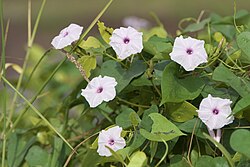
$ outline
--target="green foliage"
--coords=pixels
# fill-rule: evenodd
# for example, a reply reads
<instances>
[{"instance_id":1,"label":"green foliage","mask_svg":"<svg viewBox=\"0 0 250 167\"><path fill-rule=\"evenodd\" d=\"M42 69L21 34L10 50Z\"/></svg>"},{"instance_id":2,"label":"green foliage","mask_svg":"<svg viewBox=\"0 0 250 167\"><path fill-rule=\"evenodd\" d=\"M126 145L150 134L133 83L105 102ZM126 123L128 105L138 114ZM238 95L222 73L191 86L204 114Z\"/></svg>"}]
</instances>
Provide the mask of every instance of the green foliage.
<instances>
[{"instance_id":1,"label":"green foliage","mask_svg":"<svg viewBox=\"0 0 250 167\"><path fill-rule=\"evenodd\" d=\"M238 152L241 153L249 158L250 158L250 154L249 150L250 146L250 134L249 130L241 129L242 130L237 130L232 133L230 140L230 144L233 149Z\"/></svg>"},{"instance_id":2,"label":"green foliage","mask_svg":"<svg viewBox=\"0 0 250 167\"><path fill-rule=\"evenodd\" d=\"M0 95L7 91L7 96L0 96L0 104L6 104L7 115L1 115L0 120L5 123L0 125L0 129L4 132L0 136L2 141L0 145L2 157L0 158L3 164L12 167L40 166L47 167L76 166L103 166L152 167L166 166L175 167L217 167L250 166L250 134L249 130L250 112L250 77L249 73L250 55L250 15L248 11L243 10L236 12L234 16L221 17L213 12L203 19L202 13L199 18L188 18L181 20L177 34L169 34L156 17L158 25L143 30L143 49L141 53L132 55L124 60L118 60L115 51L109 44L114 28L106 27L103 22L97 21L113 0L108 4L81 36L80 40L61 50L51 49L47 51L37 45L32 46L28 52L30 56L28 66L24 68L14 64L5 64L6 70L9 66L25 77L21 80L20 89L12 85L19 81L6 79L1 71L1 80L12 89L20 98L15 98L10 90L0 88ZM233 123L222 129L222 139L220 144L208 135L207 127L197 116L197 110L202 99L209 95L230 99L235 118ZM201 65L193 71L185 71L182 67L171 60L169 54L173 51L174 36L189 36L204 40L206 50L208 54L208 62ZM113 77L117 82L115 99L105 102L95 108L91 108L81 93L91 79L99 75ZM121 135L126 140L126 147L117 151L107 147L113 155L109 157L101 156L97 153L100 131L115 126L119 126L123 128ZM86 36L90 30L96 23L100 34L93 36ZM81 75L80 71L85 73L86 77ZM65 60L58 62L64 56ZM66 56L72 56L66 61Z\"/></svg>"},{"instance_id":3,"label":"green foliage","mask_svg":"<svg viewBox=\"0 0 250 167\"><path fill-rule=\"evenodd\" d=\"M162 97L161 105L167 102L176 102L174 103L182 102L186 100L192 100L199 96L204 86L204 82L201 78L192 76L188 76L188 77L182 79L178 78L178 71L179 67L177 64L173 63L169 63L164 70L161 83Z\"/></svg>"},{"instance_id":4,"label":"green foliage","mask_svg":"<svg viewBox=\"0 0 250 167\"><path fill-rule=\"evenodd\" d=\"M80 63L82 67L85 72L87 77L90 77L91 73L91 69L92 70L96 68L96 57L92 56L82 56L82 57L78 59L78 63Z\"/></svg>"},{"instance_id":5,"label":"green foliage","mask_svg":"<svg viewBox=\"0 0 250 167\"><path fill-rule=\"evenodd\" d=\"M159 141L159 142L163 140L167 141L171 140L176 137L183 135L184 135L177 127L166 118L160 114L156 113L152 113L148 116L153 120L152 128L151 132L149 132L144 129L140 129L140 133L146 138L152 141Z\"/></svg>"},{"instance_id":6,"label":"green foliage","mask_svg":"<svg viewBox=\"0 0 250 167\"><path fill-rule=\"evenodd\" d=\"M131 157L130 163L126 166L128 167L142 167L146 166L147 162L147 158L145 153L144 152L138 151L139 152L135 152Z\"/></svg>"},{"instance_id":7,"label":"green foliage","mask_svg":"<svg viewBox=\"0 0 250 167\"><path fill-rule=\"evenodd\" d=\"M100 21L96 24L98 25L98 29L103 40L107 43L111 42L110 41L110 38L113 31L113 28L106 27L103 22L100 22Z\"/></svg>"}]
</instances>

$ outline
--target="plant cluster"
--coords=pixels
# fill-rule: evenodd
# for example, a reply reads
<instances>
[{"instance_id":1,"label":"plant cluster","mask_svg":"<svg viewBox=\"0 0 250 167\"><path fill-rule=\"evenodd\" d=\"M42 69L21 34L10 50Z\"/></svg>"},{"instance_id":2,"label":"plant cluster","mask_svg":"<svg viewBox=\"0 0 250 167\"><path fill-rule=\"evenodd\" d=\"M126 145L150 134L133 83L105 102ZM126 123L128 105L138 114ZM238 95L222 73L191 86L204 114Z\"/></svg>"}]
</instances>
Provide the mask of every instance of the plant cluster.
<instances>
[{"instance_id":1,"label":"plant cluster","mask_svg":"<svg viewBox=\"0 0 250 167\"><path fill-rule=\"evenodd\" d=\"M136 29L132 27L113 28L106 26L100 21L100 17L110 4L111 0L87 29L73 23L60 31L59 35L54 38L51 43L53 48L47 51L30 73L20 74L27 77L26 86L32 78L44 80L41 76L45 75L49 77L33 99L28 100L20 90L20 85L16 88L5 78L5 71L0 76L4 84L3 91L7 91L6 85L10 86L14 91L14 100L19 96L26 102L20 106L25 109L18 113L13 111L18 103L14 101L10 112L16 120L12 123L6 116L8 112L2 114L1 119L6 120L3 127L2 161L3 167L6 156L8 166L105 166L122 166L133 167L160 166L183 167L226 166L250 166L250 131L248 130L250 121L250 64L250 13L244 10L235 12L233 16L223 17L213 13L204 18L202 12L198 19L190 18L181 20L175 37L168 34L162 23L154 16L158 25L147 29ZM77 87L63 87L59 95L55 95L59 100L41 94L48 82L53 82L52 78L59 68L63 66L72 71L68 74L62 71L63 76L77 81ZM53 70L48 66L50 72L39 71L39 65L45 56L50 56L60 54L66 58ZM39 104L32 105L39 95L45 96L53 106L42 106L43 110L38 110ZM98 28L99 37L89 36L85 38L90 30L95 24ZM48 87L48 92L55 92L59 87L60 82L55 82ZM63 101L59 104L54 104L51 100ZM71 77L74 72L79 77ZM36 77L32 74L38 70Z\"/></svg>"}]
</instances>

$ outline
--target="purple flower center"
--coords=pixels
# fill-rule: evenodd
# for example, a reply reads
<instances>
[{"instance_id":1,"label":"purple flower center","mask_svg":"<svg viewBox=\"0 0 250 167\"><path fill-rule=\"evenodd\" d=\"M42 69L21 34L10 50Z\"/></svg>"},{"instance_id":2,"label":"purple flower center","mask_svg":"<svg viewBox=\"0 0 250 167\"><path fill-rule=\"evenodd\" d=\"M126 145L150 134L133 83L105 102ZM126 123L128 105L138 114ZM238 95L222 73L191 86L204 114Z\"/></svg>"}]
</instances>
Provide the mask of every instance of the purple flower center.
<instances>
[{"instance_id":1,"label":"purple flower center","mask_svg":"<svg viewBox=\"0 0 250 167\"><path fill-rule=\"evenodd\" d=\"M66 32L63 33L63 37L65 37L70 33L66 31Z\"/></svg>"},{"instance_id":2,"label":"purple flower center","mask_svg":"<svg viewBox=\"0 0 250 167\"><path fill-rule=\"evenodd\" d=\"M186 50L186 52L189 56L190 55L193 53L193 49L189 48Z\"/></svg>"},{"instance_id":3,"label":"purple flower center","mask_svg":"<svg viewBox=\"0 0 250 167\"><path fill-rule=\"evenodd\" d=\"M212 111L214 115L215 115L219 114L219 110L215 108L216 109L212 109L214 110Z\"/></svg>"},{"instance_id":4,"label":"purple flower center","mask_svg":"<svg viewBox=\"0 0 250 167\"><path fill-rule=\"evenodd\" d=\"M130 42L130 39L126 37L126 39L125 37L123 41L126 45L127 44Z\"/></svg>"},{"instance_id":5,"label":"purple flower center","mask_svg":"<svg viewBox=\"0 0 250 167\"><path fill-rule=\"evenodd\" d=\"M96 92L99 93L101 93L103 90L103 88L101 87L99 87Z\"/></svg>"},{"instance_id":6,"label":"purple flower center","mask_svg":"<svg viewBox=\"0 0 250 167\"><path fill-rule=\"evenodd\" d=\"M108 142L109 145L112 146L115 144L115 143L114 139L110 139Z\"/></svg>"}]
</instances>

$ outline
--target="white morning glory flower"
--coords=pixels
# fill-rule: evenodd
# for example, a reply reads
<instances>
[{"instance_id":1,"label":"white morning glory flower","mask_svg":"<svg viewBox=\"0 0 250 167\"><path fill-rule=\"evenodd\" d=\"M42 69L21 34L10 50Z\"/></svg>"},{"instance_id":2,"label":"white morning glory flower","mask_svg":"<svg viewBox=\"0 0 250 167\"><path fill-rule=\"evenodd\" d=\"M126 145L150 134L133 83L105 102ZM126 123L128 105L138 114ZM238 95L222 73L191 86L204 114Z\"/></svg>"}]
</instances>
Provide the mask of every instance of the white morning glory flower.
<instances>
[{"instance_id":1,"label":"white morning glory flower","mask_svg":"<svg viewBox=\"0 0 250 167\"><path fill-rule=\"evenodd\" d=\"M207 127L210 135L212 137L218 142L220 141L221 135L221 128L233 122L234 118L231 114L232 114L232 111L230 105L233 102L228 99L224 99L216 97L212 97L209 93L208 97L203 99L200 104L198 112L198 116L201 120ZM214 130L218 131L217 132L217 134L215 136Z\"/></svg>"},{"instance_id":2,"label":"white morning glory flower","mask_svg":"<svg viewBox=\"0 0 250 167\"><path fill-rule=\"evenodd\" d=\"M210 130L217 129L219 129L226 125L227 125L233 122L234 118L231 114L232 112L230 105L233 102L228 99L224 99L216 97L212 97L209 93L208 97L203 99L200 104L198 112L198 116L206 125Z\"/></svg>"},{"instance_id":3,"label":"white morning glory flower","mask_svg":"<svg viewBox=\"0 0 250 167\"><path fill-rule=\"evenodd\" d=\"M100 156L111 156L112 154L108 148L107 147L111 148L112 150L117 151L124 148L126 146L126 142L125 142L124 138L121 137L122 128L118 126L116 126L107 130L103 130L99 133L98 142L98 147L97 152L98 152Z\"/></svg>"},{"instance_id":4,"label":"white morning glory flower","mask_svg":"<svg viewBox=\"0 0 250 167\"><path fill-rule=\"evenodd\" d=\"M175 38L173 49L170 55L171 60L172 60L179 64L187 71L192 71L199 65L206 62L208 57L206 51L204 47L204 42L203 40L199 40L189 37L184 39L182 36Z\"/></svg>"},{"instance_id":5,"label":"white morning glory flower","mask_svg":"<svg viewBox=\"0 0 250 167\"><path fill-rule=\"evenodd\" d=\"M109 43L116 53L119 59L123 60L133 54L140 53L142 50L143 49L142 32L138 32L138 31L131 27L126 28L122 27L118 29L116 29L114 30L111 37L110 38L110 43Z\"/></svg>"},{"instance_id":6,"label":"white morning glory flower","mask_svg":"<svg viewBox=\"0 0 250 167\"><path fill-rule=\"evenodd\" d=\"M87 101L92 108L97 106L101 104L103 101L107 102L114 99L116 95L116 92L115 87L117 84L117 83L115 79L116 78L105 76L102 78L102 76L99 76L94 78L90 81L85 89L82 89L82 91L81 95L84 96Z\"/></svg>"},{"instance_id":7,"label":"white morning glory flower","mask_svg":"<svg viewBox=\"0 0 250 167\"><path fill-rule=\"evenodd\" d=\"M51 43L55 48L56 49L61 49L69 45L73 42L79 39L83 29L84 28L76 24L70 24L70 25L62 30L61 31L59 35L55 37L54 38Z\"/></svg>"}]
</instances>

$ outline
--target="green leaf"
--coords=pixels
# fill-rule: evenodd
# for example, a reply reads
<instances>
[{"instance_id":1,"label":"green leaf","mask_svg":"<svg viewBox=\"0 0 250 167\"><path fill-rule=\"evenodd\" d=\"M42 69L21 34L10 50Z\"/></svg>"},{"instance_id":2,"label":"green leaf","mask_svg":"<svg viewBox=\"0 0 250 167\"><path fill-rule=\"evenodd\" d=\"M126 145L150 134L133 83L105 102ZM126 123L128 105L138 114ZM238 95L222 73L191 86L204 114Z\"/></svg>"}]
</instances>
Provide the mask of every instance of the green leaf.
<instances>
[{"instance_id":1,"label":"green leaf","mask_svg":"<svg viewBox=\"0 0 250 167\"><path fill-rule=\"evenodd\" d=\"M157 151L158 143L159 142L151 141L150 144L150 164L152 162L154 157Z\"/></svg>"},{"instance_id":2,"label":"green leaf","mask_svg":"<svg viewBox=\"0 0 250 167\"><path fill-rule=\"evenodd\" d=\"M83 162L81 166L91 167L98 166L97 164L101 161L102 157L99 156L96 150L88 149L84 155L85 156L81 157L83 159L82 163Z\"/></svg>"},{"instance_id":3,"label":"green leaf","mask_svg":"<svg viewBox=\"0 0 250 167\"><path fill-rule=\"evenodd\" d=\"M109 150L112 154L112 155L117 161L123 163L121 164L125 164L125 163L122 156L116 152L112 149L107 146L104 146L109 149Z\"/></svg>"},{"instance_id":4,"label":"green leaf","mask_svg":"<svg viewBox=\"0 0 250 167\"><path fill-rule=\"evenodd\" d=\"M143 33L143 37L146 42L150 37L151 37L155 35L162 38L166 38L167 37L167 33L165 29L163 28L165 27L159 26L157 27L151 28L150 31L146 32Z\"/></svg>"},{"instance_id":5,"label":"green leaf","mask_svg":"<svg viewBox=\"0 0 250 167\"><path fill-rule=\"evenodd\" d=\"M27 162L29 166L36 166L49 167L49 158L50 158L48 153L40 147L38 146L34 146L30 148L25 158L25 159Z\"/></svg>"},{"instance_id":6,"label":"green leaf","mask_svg":"<svg viewBox=\"0 0 250 167\"><path fill-rule=\"evenodd\" d=\"M186 101L185 101L181 103L167 103L167 108L166 108L168 115L173 121L180 122L185 122L189 120L193 119L193 117L197 115L197 111L196 113L197 108L190 103Z\"/></svg>"},{"instance_id":7,"label":"green leaf","mask_svg":"<svg viewBox=\"0 0 250 167\"><path fill-rule=\"evenodd\" d=\"M176 137L184 135L177 127L166 118L160 114L158 113L151 113L149 116L153 121L151 133L146 130L141 128L140 131L141 135L148 139L149 140L153 141L157 141L162 142L162 140L168 141Z\"/></svg>"},{"instance_id":8,"label":"green leaf","mask_svg":"<svg viewBox=\"0 0 250 167\"><path fill-rule=\"evenodd\" d=\"M183 156L184 155L174 155L174 156L170 158L170 167L190 167L190 166L187 161Z\"/></svg>"},{"instance_id":9,"label":"green leaf","mask_svg":"<svg viewBox=\"0 0 250 167\"><path fill-rule=\"evenodd\" d=\"M90 74L91 70L92 70L96 68L96 57L94 56L89 56L85 55L87 56L83 56L77 60L80 65L81 63L81 65L85 72L87 77L90 77L91 73Z\"/></svg>"},{"instance_id":10,"label":"green leaf","mask_svg":"<svg viewBox=\"0 0 250 167\"><path fill-rule=\"evenodd\" d=\"M234 37L236 33L235 28L233 25L228 25L216 24L212 24L211 27L216 31L221 32L226 38L227 36L227 38L232 40Z\"/></svg>"},{"instance_id":11,"label":"green leaf","mask_svg":"<svg viewBox=\"0 0 250 167\"><path fill-rule=\"evenodd\" d=\"M250 100L250 95L249 95L245 97L244 97L238 101L233 109L233 114L235 114L246 109L250 107L250 102L249 98Z\"/></svg>"},{"instance_id":12,"label":"green leaf","mask_svg":"<svg viewBox=\"0 0 250 167\"><path fill-rule=\"evenodd\" d=\"M204 81L200 78L196 76L189 76L183 79L178 79L177 74L179 67L177 64L173 63L169 63L164 70L161 83L162 97L161 105L167 102L176 102L174 103L182 102L188 100L192 100L199 96L204 86Z\"/></svg>"},{"instance_id":13,"label":"green leaf","mask_svg":"<svg viewBox=\"0 0 250 167\"><path fill-rule=\"evenodd\" d=\"M139 125L140 121L141 122L140 118L137 113L133 112L129 114L129 118L131 122L134 127Z\"/></svg>"},{"instance_id":14,"label":"green leaf","mask_svg":"<svg viewBox=\"0 0 250 167\"><path fill-rule=\"evenodd\" d=\"M206 25L207 24L209 23L211 19L210 18L206 18L208 19L205 19L198 23L194 23L189 25L185 28L183 32L185 33L188 32L195 32L203 29Z\"/></svg>"},{"instance_id":15,"label":"green leaf","mask_svg":"<svg viewBox=\"0 0 250 167\"><path fill-rule=\"evenodd\" d=\"M140 134L139 130L136 130L134 133L133 137L133 141L131 145L129 147L131 148L130 151L133 151L137 149L143 144L146 139Z\"/></svg>"},{"instance_id":16,"label":"green leaf","mask_svg":"<svg viewBox=\"0 0 250 167\"><path fill-rule=\"evenodd\" d=\"M210 156L204 155L200 157L197 161L195 165L195 167L229 167L229 166L225 158L223 157L219 157L213 158Z\"/></svg>"},{"instance_id":17,"label":"green leaf","mask_svg":"<svg viewBox=\"0 0 250 167\"><path fill-rule=\"evenodd\" d=\"M103 47L102 43L97 39L95 37L91 36L89 36L86 41L82 41L79 45L81 48L86 49L95 48L99 48Z\"/></svg>"},{"instance_id":18,"label":"green leaf","mask_svg":"<svg viewBox=\"0 0 250 167\"><path fill-rule=\"evenodd\" d=\"M134 153L131 157L131 159L128 165L126 166L129 167L144 167L147 163L147 157L145 153L141 151L138 151Z\"/></svg>"},{"instance_id":19,"label":"green leaf","mask_svg":"<svg viewBox=\"0 0 250 167\"><path fill-rule=\"evenodd\" d=\"M53 167L59 167L63 166L63 163L66 157L66 151L67 151L64 143L60 138L56 137L54 137L54 141L53 152L51 161L50 166Z\"/></svg>"},{"instance_id":20,"label":"green leaf","mask_svg":"<svg viewBox=\"0 0 250 167\"><path fill-rule=\"evenodd\" d=\"M149 109L145 110L143 116L142 120L140 124L141 128L146 129L144 130L150 131L152 126L153 122L151 118L148 116L152 113L158 113L158 107L156 105L152 105Z\"/></svg>"},{"instance_id":21,"label":"green leaf","mask_svg":"<svg viewBox=\"0 0 250 167\"><path fill-rule=\"evenodd\" d=\"M101 36L106 43L109 43L110 42L110 38L113 32L113 28L106 27L103 22L98 21L97 26L98 24L98 29L100 33Z\"/></svg>"},{"instance_id":22,"label":"green leaf","mask_svg":"<svg viewBox=\"0 0 250 167\"><path fill-rule=\"evenodd\" d=\"M250 158L250 131L245 129L239 129L241 130L237 130L232 133L230 140L230 144L231 146L234 150L243 154L249 158Z\"/></svg>"},{"instance_id":23,"label":"green leaf","mask_svg":"<svg viewBox=\"0 0 250 167\"><path fill-rule=\"evenodd\" d=\"M123 106L121 108L121 113L116 117L115 122L116 120L116 125L117 125L125 129L130 127L131 125L132 127L132 123L130 119L130 114L134 113L135 114L137 115L135 111L133 109Z\"/></svg>"},{"instance_id":24,"label":"green leaf","mask_svg":"<svg viewBox=\"0 0 250 167\"><path fill-rule=\"evenodd\" d=\"M244 32L240 33L237 37L237 44L242 51L250 58L250 32Z\"/></svg>"},{"instance_id":25,"label":"green leaf","mask_svg":"<svg viewBox=\"0 0 250 167\"><path fill-rule=\"evenodd\" d=\"M157 36L152 36L148 41L144 42L143 46L144 46L143 50L152 55L154 55L154 60L160 60L169 59L169 54L172 50L172 45L169 40L165 38L161 38Z\"/></svg>"},{"instance_id":26,"label":"green leaf","mask_svg":"<svg viewBox=\"0 0 250 167\"><path fill-rule=\"evenodd\" d=\"M8 150L7 155L8 165L9 167L13 167L20 166L23 161L26 154L28 150L31 146L31 145L35 143L36 141L35 137L32 137L27 143L15 133L12 133L10 137L9 136L8 146Z\"/></svg>"},{"instance_id":27,"label":"green leaf","mask_svg":"<svg viewBox=\"0 0 250 167\"><path fill-rule=\"evenodd\" d=\"M208 134L204 133L203 134L205 137L206 138L211 142L218 148L219 148L219 149L225 157L226 158L228 162L231 167L234 167L234 163L230 154L223 145L219 143L210 136Z\"/></svg>"},{"instance_id":28,"label":"green leaf","mask_svg":"<svg viewBox=\"0 0 250 167\"><path fill-rule=\"evenodd\" d=\"M199 157L199 154L197 150L195 149L194 148L191 152L190 159L191 157L191 162L193 166L195 165Z\"/></svg>"},{"instance_id":29,"label":"green leaf","mask_svg":"<svg viewBox=\"0 0 250 167\"><path fill-rule=\"evenodd\" d=\"M213 162L213 158L210 156L205 155L201 157L200 157L196 163L195 167L210 167L214 165L215 164L211 162Z\"/></svg>"},{"instance_id":30,"label":"green leaf","mask_svg":"<svg viewBox=\"0 0 250 167\"><path fill-rule=\"evenodd\" d=\"M203 88L203 89L201 94L204 98L208 96L208 94L210 94L214 97L218 97L226 99L230 99L233 103L232 105L234 104L239 97L239 95L235 90L230 87L223 88L219 87L218 87L217 83L213 83L215 84L207 85Z\"/></svg>"},{"instance_id":31,"label":"green leaf","mask_svg":"<svg viewBox=\"0 0 250 167\"><path fill-rule=\"evenodd\" d=\"M233 61L234 61L240 58L241 56L241 50L238 50L234 52L230 55L228 57L225 62L227 64L231 63L233 59Z\"/></svg>"},{"instance_id":32,"label":"green leaf","mask_svg":"<svg viewBox=\"0 0 250 167\"><path fill-rule=\"evenodd\" d=\"M201 122L201 120L197 118L193 118L195 119L189 120L179 125L178 128L183 131L187 133L191 133L193 132L193 128L194 129L194 134L199 137L202 138L204 138L203 133L204 131L208 131L205 129L207 129ZM194 128L195 127L195 130Z\"/></svg>"},{"instance_id":33,"label":"green leaf","mask_svg":"<svg viewBox=\"0 0 250 167\"><path fill-rule=\"evenodd\" d=\"M225 83L226 84L230 86L236 91L238 92L240 96L244 97L249 95L250 93L250 82L242 78L237 76L227 68L224 65L220 64L214 71L213 76L212 74L212 79L216 81L220 81Z\"/></svg>"},{"instance_id":34,"label":"green leaf","mask_svg":"<svg viewBox=\"0 0 250 167\"><path fill-rule=\"evenodd\" d=\"M120 64L115 61L111 60L104 62L101 67L101 75L106 76L114 77L118 83L116 87L117 93L121 92L130 82L132 79L142 74L143 74L146 69L146 65L142 62L144 61L134 61L129 69L123 69Z\"/></svg>"}]
</instances>

